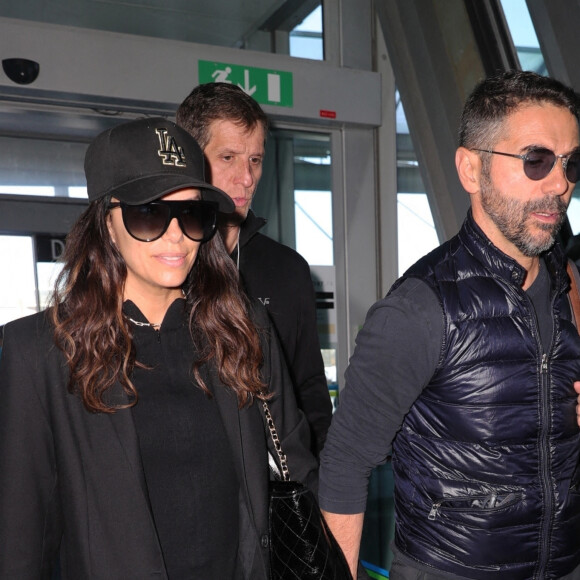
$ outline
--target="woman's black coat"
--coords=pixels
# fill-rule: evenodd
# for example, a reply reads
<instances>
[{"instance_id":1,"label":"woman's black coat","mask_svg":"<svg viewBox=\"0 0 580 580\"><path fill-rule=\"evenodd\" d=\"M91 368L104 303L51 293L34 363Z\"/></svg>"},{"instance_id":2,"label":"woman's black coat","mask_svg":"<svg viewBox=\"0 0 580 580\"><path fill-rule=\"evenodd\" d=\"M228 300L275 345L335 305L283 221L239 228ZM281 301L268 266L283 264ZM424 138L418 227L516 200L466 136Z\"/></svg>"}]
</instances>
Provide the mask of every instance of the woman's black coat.
<instances>
[{"instance_id":1,"label":"woman's black coat","mask_svg":"<svg viewBox=\"0 0 580 580\"><path fill-rule=\"evenodd\" d=\"M51 326L42 312L6 325L0 365L0 577L4 580L34 580L50 578L55 561L60 554L62 578L67 580L166 579L167 575L147 496L137 436L130 408L111 414L86 412L79 397L67 392L68 372L62 353L54 346ZM245 578L255 580L268 579L268 544L267 507L268 487L267 438L259 403L239 410L236 397L216 380L214 372L208 372L211 387L220 411L240 483L240 558ZM316 460L303 445L308 439L308 425L296 406L292 389L274 333L264 332L264 376L274 396L270 404L293 477L306 483L316 492ZM259 310L259 325L267 327L269 323L264 312ZM122 401L125 396L120 388L112 395Z\"/></svg>"}]
</instances>

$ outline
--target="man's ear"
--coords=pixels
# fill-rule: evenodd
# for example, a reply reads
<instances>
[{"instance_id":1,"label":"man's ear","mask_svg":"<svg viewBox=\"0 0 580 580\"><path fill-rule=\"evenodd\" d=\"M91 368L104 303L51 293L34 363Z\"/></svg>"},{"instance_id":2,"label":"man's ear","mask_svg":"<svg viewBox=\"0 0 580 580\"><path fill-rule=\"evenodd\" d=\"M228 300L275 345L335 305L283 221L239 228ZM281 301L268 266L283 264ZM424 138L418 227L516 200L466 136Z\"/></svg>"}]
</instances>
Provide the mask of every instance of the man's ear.
<instances>
[{"instance_id":1,"label":"man's ear","mask_svg":"<svg viewBox=\"0 0 580 580\"><path fill-rule=\"evenodd\" d=\"M457 172L461 183L464 188L470 195L480 191L481 159L477 152L472 151L464 147L459 147L456 152L455 160Z\"/></svg>"}]
</instances>

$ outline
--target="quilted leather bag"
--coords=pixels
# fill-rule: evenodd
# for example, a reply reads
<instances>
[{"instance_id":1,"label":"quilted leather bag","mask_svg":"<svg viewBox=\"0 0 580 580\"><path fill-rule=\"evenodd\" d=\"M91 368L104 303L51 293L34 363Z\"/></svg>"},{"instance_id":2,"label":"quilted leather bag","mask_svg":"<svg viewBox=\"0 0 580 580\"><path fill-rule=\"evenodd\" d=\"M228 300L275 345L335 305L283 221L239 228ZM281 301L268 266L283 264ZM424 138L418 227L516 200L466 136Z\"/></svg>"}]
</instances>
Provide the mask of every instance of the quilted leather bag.
<instances>
[{"instance_id":1,"label":"quilted leather bag","mask_svg":"<svg viewBox=\"0 0 580 580\"><path fill-rule=\"evenodd\" d=\"M277 453L279 466L276 479L270 482L269 513L270 559L270 580L352 580L352 576L342 552L324 520L313 493L300 482L290 480L290 476L286 460L267 403L263 402L264 412L269 430Z\"/></svg>"}]
</instances>

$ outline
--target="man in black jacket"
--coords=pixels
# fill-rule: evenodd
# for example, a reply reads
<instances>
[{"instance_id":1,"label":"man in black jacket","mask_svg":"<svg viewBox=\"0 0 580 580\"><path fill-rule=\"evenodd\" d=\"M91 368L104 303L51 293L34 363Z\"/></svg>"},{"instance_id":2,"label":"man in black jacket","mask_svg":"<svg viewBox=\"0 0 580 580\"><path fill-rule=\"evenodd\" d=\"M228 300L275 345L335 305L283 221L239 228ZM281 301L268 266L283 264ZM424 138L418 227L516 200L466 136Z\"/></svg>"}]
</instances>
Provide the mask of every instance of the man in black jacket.
<instances>
[{"instance_id":1,"label":"man in black jacket","mask_svg":"<svg viewBox=\"0 0 580 580\"><path fill-rule=\"evenodd\" d=\"M258 232L267 221L255 215L250 208L261 174L268 120L258 103L237 86L227 83L210 83L197 86L179 107L176 118L177 124L186 129L199 143L205 154L211 183L223 190L233 199L237 210L220 223L220 230L229 253L237 263L248 294L262 302L268 310L278 333L294 385L298 405L305 414L311 429L313 451L317 456L323 446L332 415L332 410L317 333L314 291L307 262L294 250Z\"/></svg>"}]
</instances>

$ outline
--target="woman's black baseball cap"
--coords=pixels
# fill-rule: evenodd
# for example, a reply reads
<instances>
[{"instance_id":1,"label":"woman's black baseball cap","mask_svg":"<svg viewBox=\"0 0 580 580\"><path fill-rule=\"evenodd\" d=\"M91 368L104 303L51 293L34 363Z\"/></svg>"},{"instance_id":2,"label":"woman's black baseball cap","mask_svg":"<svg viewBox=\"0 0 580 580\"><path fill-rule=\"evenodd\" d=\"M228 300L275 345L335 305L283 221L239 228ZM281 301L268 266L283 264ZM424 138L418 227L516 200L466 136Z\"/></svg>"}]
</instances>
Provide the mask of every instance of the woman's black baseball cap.
<instances>
[{"instance_id":1,"label":"woman's black baseball cap","mask_svg":"<svg viewBox=\"0 0 580 580\"><path fill-rule=\"evenodd\" d=\"M84 167L89 201L94 201L105 196L111 196L130 205L137 205L147 203L179 189L188 188L200 188L202 199L218 203L219 212L232 213L236 206L226 193L205 181L205 158L197 142L191 135L171 121L159 117L141 119L120 124L99 134L89 146L86 153Z\"/></svg>"}]
</instances>

